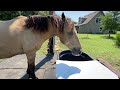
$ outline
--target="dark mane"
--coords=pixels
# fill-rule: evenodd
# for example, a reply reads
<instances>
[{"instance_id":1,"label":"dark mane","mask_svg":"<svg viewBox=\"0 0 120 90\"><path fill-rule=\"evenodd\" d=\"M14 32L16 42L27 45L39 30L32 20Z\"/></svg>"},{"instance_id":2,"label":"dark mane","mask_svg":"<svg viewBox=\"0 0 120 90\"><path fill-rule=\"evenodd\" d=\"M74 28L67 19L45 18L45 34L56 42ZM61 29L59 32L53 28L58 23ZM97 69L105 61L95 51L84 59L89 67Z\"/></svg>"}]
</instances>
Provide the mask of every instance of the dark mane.
<instances>
[{"instance_id":1,"label":"dark mane","mask_svg":"<svg viewBox=\"0 0 120 90\"><path fill-rule=\"evenodd\" d=\"M38 15L34 15L32 16L28 16L25 22L25 28L30 29L32 29L36 31L44 32L48 31L48 28L50 24L48 23L52 23L52 25L59 29L61 31L62 30L64 25L63 26L62 20L59 16L55 15L44 16Z\"/></svg>"}]
</instances>

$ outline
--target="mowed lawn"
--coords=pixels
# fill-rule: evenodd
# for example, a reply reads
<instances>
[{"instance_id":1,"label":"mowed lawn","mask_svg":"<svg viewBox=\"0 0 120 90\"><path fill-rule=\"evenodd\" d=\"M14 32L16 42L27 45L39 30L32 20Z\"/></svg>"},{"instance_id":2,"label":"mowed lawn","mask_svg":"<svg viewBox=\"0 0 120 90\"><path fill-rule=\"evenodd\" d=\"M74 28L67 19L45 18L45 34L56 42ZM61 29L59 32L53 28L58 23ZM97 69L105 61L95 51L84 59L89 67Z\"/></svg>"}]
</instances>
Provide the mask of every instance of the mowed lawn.
<instances>
[{"instance_id":1,"label":"mowed lawn","mask_svg":"<svg viewBox=\"0 0 120 90\"><path fill-rule=\"evenodd\" d=\"M101 58L107 61L120 71L120 47L117 47L115 44L115 34L110 35L114 38L108 39L107 36L109 35L105 34L78 34L78 37L80 41L82 48L82 50L91 56L95 59L97 58ZM48 41L46 41L42 46L40 50L36 53L39 54L47 54L47 47ZM58 47L62 50L68 49L67 47L60 42L58 38L56 38L57 46L60 46ZM56 51L55 51L55 52L59 53Z\"/></svg>"}]
</instances>

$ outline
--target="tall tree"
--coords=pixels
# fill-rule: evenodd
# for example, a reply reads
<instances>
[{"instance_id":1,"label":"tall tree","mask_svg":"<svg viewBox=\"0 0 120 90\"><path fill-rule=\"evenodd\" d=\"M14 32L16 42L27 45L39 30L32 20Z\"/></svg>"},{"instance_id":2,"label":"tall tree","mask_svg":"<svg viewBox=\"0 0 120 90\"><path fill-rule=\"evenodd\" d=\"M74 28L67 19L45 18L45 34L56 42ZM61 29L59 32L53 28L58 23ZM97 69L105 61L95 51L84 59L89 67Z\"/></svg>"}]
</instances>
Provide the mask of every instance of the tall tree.
<instances>
[{"instance_id":1,"label":"tall tree","mask_svg":"<svg viewBox=\"0 0 120 90\"><path fill-rule=\"evenodd\" d=\"M118 20L118 16L120 15L119 11L111 11L107 13L106 14L105 16L101 16L101 24L100 22L102 30L104 31L108 30L109 32L109 38L111 33L111 32L117 30L118 30L119 25Z\"/></svg>"}]
</instances>

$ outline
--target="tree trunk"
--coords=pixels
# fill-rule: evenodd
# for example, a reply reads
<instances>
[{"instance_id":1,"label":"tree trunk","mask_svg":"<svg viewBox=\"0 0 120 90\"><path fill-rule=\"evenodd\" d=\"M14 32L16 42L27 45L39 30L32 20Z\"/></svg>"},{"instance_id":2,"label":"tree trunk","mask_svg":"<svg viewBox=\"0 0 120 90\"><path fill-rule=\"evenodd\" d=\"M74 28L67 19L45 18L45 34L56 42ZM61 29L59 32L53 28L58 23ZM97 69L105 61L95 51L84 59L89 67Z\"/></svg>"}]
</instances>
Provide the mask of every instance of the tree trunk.
<instances>
[{"instance_id":1,"label":"tree trunk","mask_svg":"<svg viewBox=\"0 0 120 90\"><path fill-rule=\"evenodd\" d=\"M88 36L88 32L87 35L87 40L89 37Z\"/></svg>"},{"instance_id":2,"label":"tree trunk","mask_svg":"<svg viewBox=\"0 0 120 90\"><path fill-rule=\"evenodd\" d=\"M110 37L110 30L109 32L109 39Z\"/></svg>"}]
</instances>

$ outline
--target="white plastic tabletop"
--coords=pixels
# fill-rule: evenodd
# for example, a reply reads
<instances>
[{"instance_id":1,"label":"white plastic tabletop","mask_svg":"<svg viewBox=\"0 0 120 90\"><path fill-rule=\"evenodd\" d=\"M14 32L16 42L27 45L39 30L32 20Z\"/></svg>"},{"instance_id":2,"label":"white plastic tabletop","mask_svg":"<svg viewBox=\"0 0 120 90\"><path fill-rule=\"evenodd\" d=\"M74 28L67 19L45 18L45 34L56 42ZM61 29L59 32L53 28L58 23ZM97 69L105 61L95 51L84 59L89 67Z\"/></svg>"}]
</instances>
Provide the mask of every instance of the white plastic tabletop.
<instances>
[{"instance_id":1,"label":"white plastic tabletop","mask_svg":"<svg viewBox=\"0 0 120 90\"><path fill-rule=\"evenodd\" d=\"M56 78L59 79L119 79L117 75L113 73L113 72L103 65L98 61L97 60L89 61L69 61L57 60L56 63Z\"/></svg>"}]
</instances>

